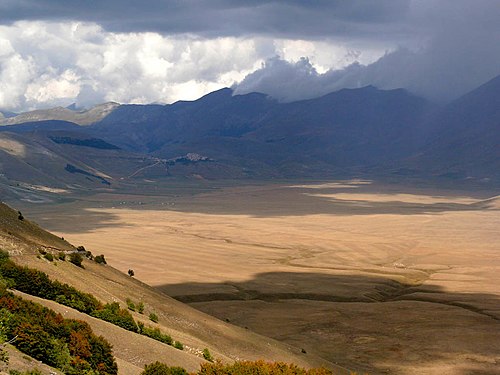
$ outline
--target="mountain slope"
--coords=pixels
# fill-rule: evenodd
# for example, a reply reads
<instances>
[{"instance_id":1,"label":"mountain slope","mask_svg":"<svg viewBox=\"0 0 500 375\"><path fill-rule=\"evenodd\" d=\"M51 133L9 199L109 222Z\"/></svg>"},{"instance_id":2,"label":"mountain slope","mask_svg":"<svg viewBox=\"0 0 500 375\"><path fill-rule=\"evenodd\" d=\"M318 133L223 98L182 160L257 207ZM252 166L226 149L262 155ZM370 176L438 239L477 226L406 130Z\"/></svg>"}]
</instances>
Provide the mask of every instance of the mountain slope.
<instances>
[{"instance_id":1,"label":"mountain slope","mask_svg":"<svg viewBox=\"0 0 500 375\"><path fill-rule=\"evenodd\" d=\"M448 175L458 178L493 179L500 180L500 76L497 77L448 105L433 118L425 127L430 130L426 145L421 149L419 154L409 160L408 164L416 168L424 169L438 175Z\"/></svg>"},{"instance_id":2,"label":"mountain slope","mask_svg":"<svg viewBox=\"0 0 500 375\"><path fill-rule=\"evenodd\" d=\"M354 167L367 168L374 164L410 155L417 143L413 141L423 117L433 108L428 103L401 90L382 91L370 86L362 89L344 90L315 99L284 104L257 93L233 97L231 89L224 89L207 95L194 102L180 102L166 106L122 106L93 127L97 134L125 147L167 158L180 154L195 152L229 165L238 166L248 171L248 176L311 176L326 175Z\"/></svg>"},{"instance_id":3,"label":"mountain slope","mask_svg":"<svg viewBox=\"0 0 500 375\"><path fill-rule=\"evenodd\" d=\"M81 125L88 125L96 122L104 118L114 110L119 105L116 103L111 102L107 103L101 104L87 110L75 111L67 108L59 107L51 109L41 110L37 110L16 115L8 112L8 116L4 116L4 118L0 118L0 125L10 125L19 124L27 122L32 122L50 120L58 120L72 122Z\"/></svg>"}]
</instances>

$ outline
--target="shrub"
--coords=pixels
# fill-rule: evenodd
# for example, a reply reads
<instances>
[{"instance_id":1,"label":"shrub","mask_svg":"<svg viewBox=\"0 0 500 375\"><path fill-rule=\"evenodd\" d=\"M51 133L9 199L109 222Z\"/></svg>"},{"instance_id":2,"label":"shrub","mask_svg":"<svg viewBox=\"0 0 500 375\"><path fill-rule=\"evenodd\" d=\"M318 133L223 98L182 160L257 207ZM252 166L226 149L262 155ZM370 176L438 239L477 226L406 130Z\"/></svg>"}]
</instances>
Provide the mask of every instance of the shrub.
<instances>
[{"instance_id":1,"label":"shrub","mask_svg":"<svg viewBox=\"0 0 500 375\"><path fill-rule=\"evenodd\" d=\"M80 253L72 253L71 252L69 261L79 267L84 268L82 264L83 258Z\"/></svg>"},{"instance_id":2,"label":"shrub","mask_svg":"<svg viewBox=\"0 0 500 375\"><path fill-rule=\"evenodd\" d=\"M133 277L135 274L133 270L131 269L128 270L128 275L131 277Z\"/></svg>"},{"instance_id":3,"label":"shrub","mask_svg":"<svg viewBox=\"0 0 500 375\"><path fill-rule=\"evenodd\" d=\"M66 254L63 252L59 252L58 257L59 260L64 261L65 261L66 257Z\"/></svg>"},{"instance_id":4,"label":"shrub","mask_svg":"<svg viewBox=\"0 0 500 375\"><path fill-rule=\"evenodd\" d=\"M158 323L159 319L157 314L153 312L152 311L149 315L149 319L154 322L157 323Z\"/></svg>"},{"instance_id":5,"label":"shrub","mask_svg":"<svg viewBox=\"0 0 500 375\"><path fill-rule=\"evenodd\" d=\"M186 375L188 374L186 370L180 367L170 367L163 363L156 361L156 362L146 365L143 372L141 372L141 375Z\"/></svg>"},{"instance_id":6,"label":"shrub","mask_svg":"<svg viewBox=\"0 0 500 375\"><path fill-rule=\"evenodd\" d=\"M24 216L22 215L21 211L18 211L18 219L22 221L24 220Z\"/></svg>"},{"instance_id":7,"label":"shrub","mask_svg":"<svg viewBox=\"0 0 500 375\"><path fill-rule=\"evenodd\" d=\"M204 348L202 352L203 358L208 361L211 362L213 362L213 358L208 348Z\"/></svg>"},{"instance_id":8,"label":"shrub","mask_svg":"<svg viewBox=\"0 0 500 375\"><path fill-rule=\"evenodd\" d=\"M173 341L170 335L161 332L159 328L154 328L142 326L141 333L141 334L171 346L173 345Z\"/></svg>"},{"instance_id":9,"label":"shrub","mask_svg":"<svg viewBox=\"0 0 500 375\"><path fill-rule=\"evenodd\" d=\"M105 305L103 309L96 310L91 313L91 315L100 319L110 322L127 330L134 332L138 332L138 327L130 313L126 309L121 309L117 302L113 302L113 303Z\"/></svg>"},{"instance_id":10,"label":"shrub","mask_svg":"<svg viewBox=\"0 0 500 375\"><path fill-rule=\"evenodd\" d=\"M100 254L102 255L99 255L94 257L94 261L99 264L107 264L106 260L105 259L104 255Z\"/></svg>"},{"instance_id":11,"label":"shrub","mask_svg":"<svg viewBox=\"0 0 500 375\"><path fill-rule=\"evenodd\" d=\"M86 250L84 246L81 245L77 247L77 251L80 252L86 252Z\"/></svg>"},{"instance_id":12,"label":"shrub","mask_svg":"<svg viewBox=\"0 0 500 375\"><path fill-rule=\"evenodd\" d=\"M50 253L46 253L44 256L44 258L51 262L55 259L54 258L52 254Z\"/></svg>"},{"instance_id":13,"label":"shrub","mask_svg":"<svg viewBox=\"0 0 500 375\"><path fill-rule=\"evenodd\" d=\"M143 314L144 310L144 304L143 302L139 302L137 305L137 311L141 314Z\"/></svg>"},{"instance_id":14,"label":"shrub","mask_svg":"<svg viewBox=\"0 0 500 375\"><path fill-rule=\"evenodd\" d=\"M293 364L289 364L280 362L272 362L270 363L262 361L250 362L252 361L243 361L230 364L224 364L220 362L212 363L206 363L202 364L200 369L197 374L200 375L228 374L235 375L246 375L248 374L263 375L333 375L330 370L323 368L314 368L307 370L299 367Z\"/></svg>"},{"instance_id":15,"label":"shrub","mask_svg":"<svg viewBox=\"0 0 500 375\"><path fill-rule=\"evenodd\" d=\"M132 311L135 311L135 305L131 299L129 298L127 298L126 301L128 309Z\"/></svg>"},{"instance_id":16,"label":"shrub","mask_svg":"<svg viewBox=\"0 0 500 375\"><path fill-rule=\"evenodd\" d=\"M176 349L183 350L184 348L183 344L181 342L177 341L175 341L173 345Z\"/></svg>"},{"instance_id":17,"label":"shrub","mask_svg":"<svg viewBox=\"0 0 500 375\"><path fill-rule=\"evenodd\" d=\"M82 321L67 319L51 310L33 302L27 301L8 292L0 294L0 315L4 318L10 314L11 318L4 326L8 337L16 337L13 345L26 354L49 365L56 367L68 374L79 374L88 371L94 374L117 374L117 366L112 355L111 346L102 338L94 335L89 325Z\"/></svg>"}]
</instances>

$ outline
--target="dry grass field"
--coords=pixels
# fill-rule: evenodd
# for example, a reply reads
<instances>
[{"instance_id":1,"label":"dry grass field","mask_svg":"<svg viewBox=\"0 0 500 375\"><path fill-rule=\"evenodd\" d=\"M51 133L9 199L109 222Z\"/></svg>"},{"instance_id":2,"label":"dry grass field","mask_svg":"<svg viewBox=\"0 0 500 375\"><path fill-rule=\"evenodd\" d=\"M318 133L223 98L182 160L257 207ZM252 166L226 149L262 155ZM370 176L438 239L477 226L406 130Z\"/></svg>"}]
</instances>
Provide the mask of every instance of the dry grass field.
<instances>
[{"instance_id":1,"label":"dry grass field","mask_svg":"<svg viewBox=\"0 0 500 375\"><path fill-rule=\"evenodd\" d=\"M135 195L97 194L73 202L49 205L26 205L22 211L41 225L77 245L83 245L95 254L104 254L109 264L123 271L133 269L137 278L198 309L245 328L290 344L330 361L361 372L405 374L499 374L500 367L500 204L494 193L470 193L393 185L382 186L365 181L349 181L340 183L300 184L230 187L191 194L179 188L178 192L145 196Z\"/></svg>"}]
</instances>

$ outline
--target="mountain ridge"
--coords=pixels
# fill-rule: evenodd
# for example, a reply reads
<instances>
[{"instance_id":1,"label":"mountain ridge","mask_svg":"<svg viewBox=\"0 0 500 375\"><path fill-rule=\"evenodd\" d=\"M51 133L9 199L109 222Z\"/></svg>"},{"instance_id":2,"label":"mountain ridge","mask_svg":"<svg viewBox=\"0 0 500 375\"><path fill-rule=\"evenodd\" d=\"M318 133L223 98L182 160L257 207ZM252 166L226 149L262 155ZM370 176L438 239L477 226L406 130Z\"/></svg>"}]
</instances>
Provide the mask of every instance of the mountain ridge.
<instances>
[{"instance_id":1,"label":"mountain ridge","mask_svg":"<svg viewBox=\"0 0 500 375\"><path fill-rule=\"evenodd\" d=\"M43 136L54 139L65 135L51 133L64 131L81 133L81 137L113 145L121 149L121 173L115 173L116 166L107 166L102 172L120 179L134 174L137 168L128 162L141 155L159 166L164 165L161 170L146 168L147 176L157 178L199 176L210 179L331 178L347 177L390 178L442 178L459 180L500 181L500 157L497 145L500 141L500 75L451 103L441 107L416 96L403 89L381 90L371 86L355 89L343 89L317 98L287 103L281 103L262 93L237 95L229 88L220 89L193 101L179 101L172 104L129 105L108 105L109 114L94 109L103 117L84 126L55 119L23 123L0 127L0 132L21 133L27 139ZM197 154L203 157L199 161L184 159L187 154ZM75 148L67 146L60 152L75 153ZM167 160L179 160L177 164L168 166ZM9 120L25 118L22 114ZM202 159L211 161L203 164ZM91 110L76 113L87 113Z\"/></svg>"}]
</instances>

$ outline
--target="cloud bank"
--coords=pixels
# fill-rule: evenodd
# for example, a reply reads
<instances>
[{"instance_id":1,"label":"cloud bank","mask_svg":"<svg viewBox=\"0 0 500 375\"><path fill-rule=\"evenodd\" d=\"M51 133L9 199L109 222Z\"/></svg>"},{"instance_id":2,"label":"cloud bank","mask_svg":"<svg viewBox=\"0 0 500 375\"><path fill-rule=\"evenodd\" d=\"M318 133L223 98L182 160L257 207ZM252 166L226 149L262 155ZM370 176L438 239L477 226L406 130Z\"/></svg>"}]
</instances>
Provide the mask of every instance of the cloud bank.
<instances>
[{"instance_id":1,"label":"cloud bank","mask_svg":"<svg viewBox=\"0 0 500 375\"><path fill-rule=\"evenodd\" d=\"M280 55L290 59L298 58L303 54L314 55L313 60L319 68L327 69L334 63L341 67L359 58L370 62L379 55L380 51L368 50L354 54L343 46L321 42L265 38L223 37L208 39L187 35L169 36L151 32L133 33L116 33L107 31L95 23L69 22L19 21L9 26L0 26L0 109L18 111L57 106L66 106L74 102L79 106L87 107L106 101L114 101L122 103L145 103L160 102L169 103L179 100L195 99L211 91L232 85L260 67L261 63L273 56Z\"/></svg>"},{"instance_id":2,"label":"cloud bank","mask_svg":"<svg viewBox=\"0 0 500 375\"><path fill-rule=\"evenodd\" d=\"M471 2L455 1L453 7L443 7L448 2L435 3L434 8L430 3L421 2L413 15L414 22L421 22L426 31L427 39L420 47L411 49L400 47L386 53L373 63L365 65L356 62L341 69L331 69L320 74L307 58L292 62L276 58L270 59L258 70L248 75L236 88L237 95L255 91L265 93L283 101L291 101L316 97L343 88L354 88L372 85L383 89L404 88L418 95L440 102L449 101L475 88L479 85L500 74L500 7L497 2L487 1Z\"/></svg>"},{"instance_id":3,"label":"cloud bank","mask_svg":"<svg viewBox=\"0 0 500 375\"><path fill-rule=\"evenodd\" d=\"M386 89L402 87L433 100L444 101L457 97L500 73L500 8L497 0L350 0L281 1L261 0L173 0L168 2L157 0L134 1L130 0L89 1L71 0L3 0L0 5L0 109L18 111L76 103L83 107L106 101L129 103L169 102L193 99L219 88L234 85L236 93L263 92L284 101L310 98L346 87L359 87L371 84Z\"/></svg>"}]
</instances>

